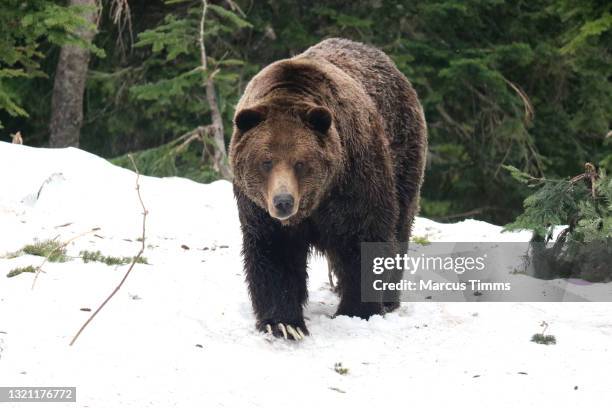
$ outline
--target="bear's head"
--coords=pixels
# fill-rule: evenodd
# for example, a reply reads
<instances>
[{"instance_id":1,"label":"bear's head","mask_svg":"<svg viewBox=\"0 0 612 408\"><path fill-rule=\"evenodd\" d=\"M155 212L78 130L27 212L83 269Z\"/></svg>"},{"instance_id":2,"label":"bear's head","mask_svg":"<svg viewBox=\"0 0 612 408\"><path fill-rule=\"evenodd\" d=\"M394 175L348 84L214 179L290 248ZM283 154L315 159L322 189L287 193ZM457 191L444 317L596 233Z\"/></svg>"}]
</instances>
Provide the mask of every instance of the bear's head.
<instances>
[{"instance_id":1,"label":"bear's head","mask_svg":"<svg viewBox=\"0 0 612 408\"><path fill-rule=\"evenodd\" d=\"M325 107L309 103L301 103L288 100L278 100L242 108L237 111L234 120L234 131L230 148L230 162L234 172L234 182L247 197L284 225L295 225L309 216L318 206L341 168L342 156L338 134L331 111Z\"/></svg>"}]
</instances>

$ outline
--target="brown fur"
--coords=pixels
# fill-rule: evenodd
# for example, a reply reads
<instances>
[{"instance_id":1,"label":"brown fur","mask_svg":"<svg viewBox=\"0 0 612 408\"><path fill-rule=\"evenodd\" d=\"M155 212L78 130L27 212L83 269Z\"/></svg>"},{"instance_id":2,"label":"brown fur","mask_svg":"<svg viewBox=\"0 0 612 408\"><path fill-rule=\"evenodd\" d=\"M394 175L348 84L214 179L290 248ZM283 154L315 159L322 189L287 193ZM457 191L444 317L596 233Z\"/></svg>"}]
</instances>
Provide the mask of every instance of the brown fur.
<instances>
[{"instance_id":1,"label":"brown fur","mask_svg":"<svg viewBox=\"0 0 612 408\"><path fill-rule=\"evenodd\" d=\"M237 107L236 124L230 147L230 161L235 175L234 184L243 233L243 250L247 280L259 328L284 322L306 330L301 308L306 299L306 260L309 250L314 247L326 254L337 276L341 301L337 313L365 317L384 311L382 303L363 303L360 299L360 270L359 251L361 242L407 242L414 217L417 213L420 187L422 183L427 141L424 116L416 94L410 84L383 52L361 44L339 39L331 39L322 42L296 57L271 64L252 79ZM271 201L278 192L288 192L296 199L291 217L280 220ZM389 309L398 305L390 302Z\"/></svg>"}]
</instances>

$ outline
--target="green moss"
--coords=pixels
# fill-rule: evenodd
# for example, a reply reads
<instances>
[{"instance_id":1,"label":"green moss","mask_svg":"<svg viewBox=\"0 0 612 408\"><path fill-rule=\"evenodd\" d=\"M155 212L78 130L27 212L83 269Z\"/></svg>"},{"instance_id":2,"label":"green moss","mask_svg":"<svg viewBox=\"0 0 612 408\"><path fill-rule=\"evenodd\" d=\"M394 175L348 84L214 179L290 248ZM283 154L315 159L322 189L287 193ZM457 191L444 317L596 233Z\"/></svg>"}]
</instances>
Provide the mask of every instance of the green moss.
<instances>
[{"instance_id":1,"label":"green moss","mask_svg":"<svg viewBox=\"0 0 612 408\"><path fill-rule=\"evenodd\" d=\"M107 256L103 255L100 251L81 251L80 255L84 263L95 262L99 262L104 263L110 266L113 265L122 265L129 264L135 261L137 263L143 264L147 264L148 262L146 258L141 256L136 258L132 257L119 257Z\"/></svg>"},{"instance_id":2,"label":"green moss","mask_svg":"<svg viewBox=\"0 0 612 408\"><path fill-rule=\"evenodd\" d=\"M422 245L428 245L431 243L428 238L427 236L413 236L411 239L411 241L417 244Z\"/></svg>"},{"instance_id":3,"label":"green moss","mask_svg":"<svg viewBox=\"0 0 612 408\"><path fill-rule=\"evenodd\" d=\"M334 371L339 374L342 375L347 375L349 371L349 369L342 366L344 365L340 362L336 362L334 366Z\"/></svg>"},{"instance_id":4,"label":"green moss","mask_svg":"<svg viewBox=\"0 0 612 408\"><path fill-rule=\"evenodd\" d=\"M552 344L556 344L556 340L555 336L551 335L546 335L538 333L539 334L534 334L531 339L531 341L540 344L548 345Z\"/></svg>"},{"instance_id":5,"label":"green moss","mask_svg":"<svg viewBox=\"0 0 612 408\"><path fill-rule=\"evenodd\" d=\"M8 278L10 278L18 275L25 272L30 273L34 273L36 272L36 268L31 265L27 265L29 266L15 268L10 271L7 275Z\"/></svg>"},{"instance_id":6,"label":"green moss","mask_svg":"<svg viewBox=\"0 0 612 408\"><path fill-rule=\"evenodd\" d=\"M27 245L22 248L21 252L25 254L33 255L48 258L49 262L66 262L68 258L67 259L66 253L66 249L62 247L63 243L57 240L53 239L54 240L36 241L32 244Z\"/></svg>"}]
</instances>

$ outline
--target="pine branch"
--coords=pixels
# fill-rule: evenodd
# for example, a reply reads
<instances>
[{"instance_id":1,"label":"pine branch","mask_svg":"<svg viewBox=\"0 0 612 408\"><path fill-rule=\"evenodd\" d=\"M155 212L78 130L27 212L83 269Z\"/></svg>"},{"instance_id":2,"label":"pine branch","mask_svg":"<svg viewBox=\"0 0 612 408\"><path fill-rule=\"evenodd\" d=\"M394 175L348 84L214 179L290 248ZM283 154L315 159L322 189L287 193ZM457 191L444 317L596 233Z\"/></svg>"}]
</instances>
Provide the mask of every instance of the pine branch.
<instances>
[{"instance_id":1,"label":"pine branch","mask_svg":"<svg viewBox=\"0 0 612 408\"><path fill-rule=\"evenodd\" d=\"M69 244L86 235L100 230L99 226L85 232L79 234L64 242L59 244L49 252L43 261L36 269L35 275L32 284L31 289L34 289L40 273L41 273L43 267L49 260L52 257L59 252L66 248Z\"/></svg>"}]
</instances>

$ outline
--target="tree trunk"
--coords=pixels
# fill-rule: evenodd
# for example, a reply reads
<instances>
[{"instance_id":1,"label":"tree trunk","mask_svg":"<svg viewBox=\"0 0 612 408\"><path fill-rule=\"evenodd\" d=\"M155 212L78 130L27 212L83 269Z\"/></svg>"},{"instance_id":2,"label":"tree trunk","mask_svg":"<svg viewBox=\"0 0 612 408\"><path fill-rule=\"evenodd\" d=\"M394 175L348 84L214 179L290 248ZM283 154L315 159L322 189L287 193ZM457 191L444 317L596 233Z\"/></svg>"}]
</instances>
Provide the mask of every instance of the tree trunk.
<instances>
[{"instance_id":1,"label":"tree trunk","mask_svg":"<svg viewBox=\"0 0 612 408\"><path fill-rule=\"evenodd\" d=\"M79 147L80 131L83 119L83 99L90 55L89 50L73 45L65 45L61 49L56 71L52 98L50 128L50 147ZM69 0L69 6L77 5L95 7L90 10L86 11L84 17L93 24L96 22L97 15L96 8L96 0ZM95 35L95 31L83 27L78 34L86 41L91 41Z\"/></svg>"},{"instance_id":2,"label":"tree trunk","mask_svg":"<svg viewBox=\"0 0 612 408\"><path fill-rule=\"evenodd\" d=\"M215 146L212 159L213 163L213 169L222 175L222 178L230 180L232 177L232 173L227 160L227 153L224 138L224 129L222 117L218 104L213 80L215 72L209 72L207 62L207 57L204 38L204 28L208 4L207 0L202 0L202 11L200 23L199 43L200 47L201 67L205 75L204 84L205 91L211 114L213 142ZM205 142L205 150L207 145Z\"/></svg>"}]
</instances>

